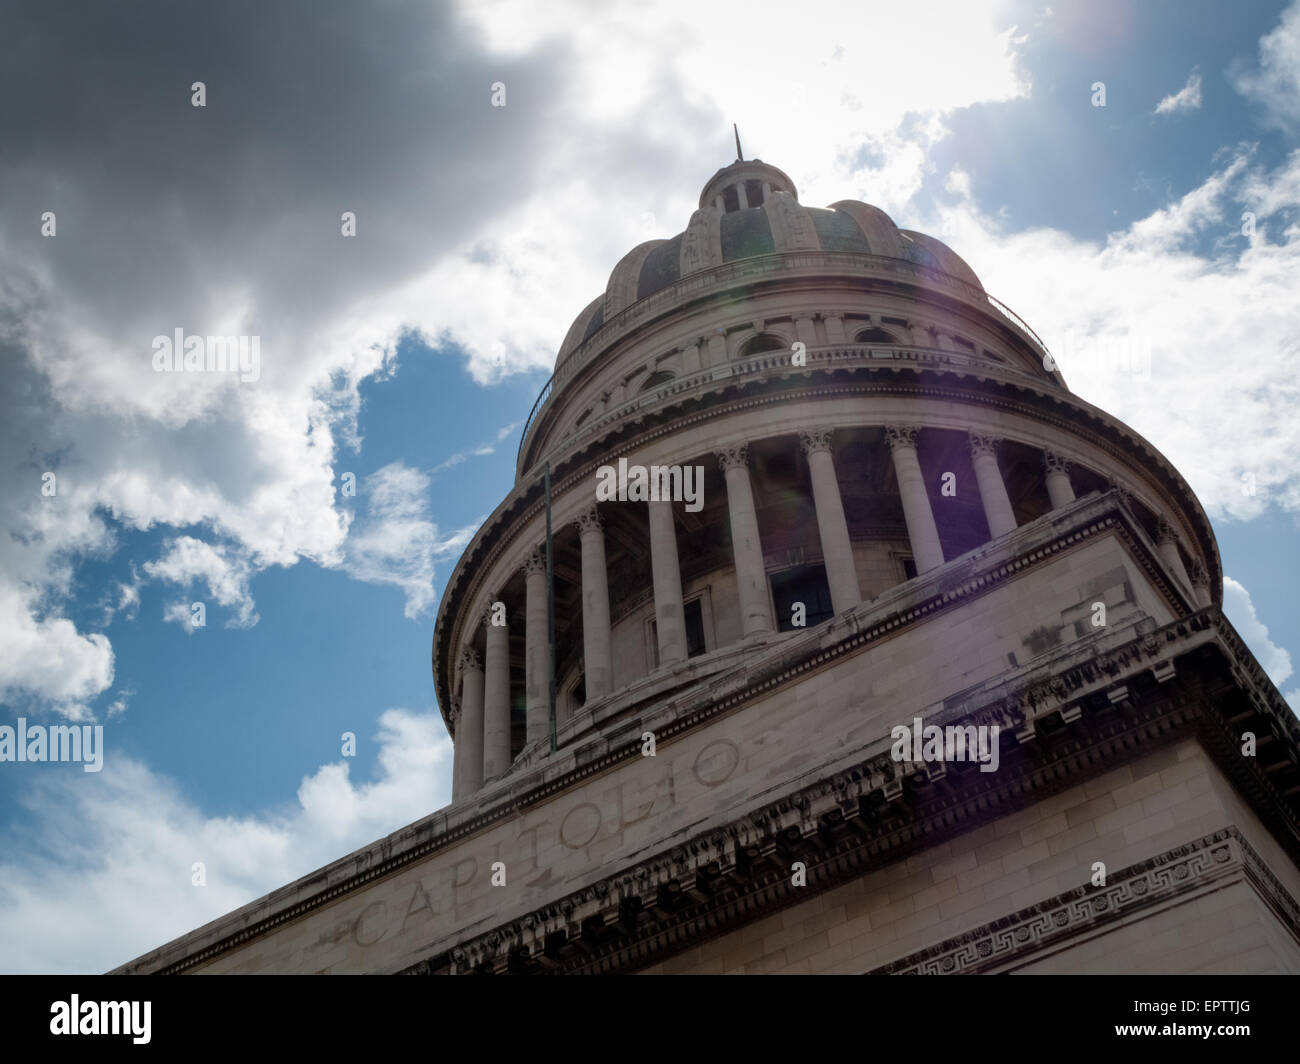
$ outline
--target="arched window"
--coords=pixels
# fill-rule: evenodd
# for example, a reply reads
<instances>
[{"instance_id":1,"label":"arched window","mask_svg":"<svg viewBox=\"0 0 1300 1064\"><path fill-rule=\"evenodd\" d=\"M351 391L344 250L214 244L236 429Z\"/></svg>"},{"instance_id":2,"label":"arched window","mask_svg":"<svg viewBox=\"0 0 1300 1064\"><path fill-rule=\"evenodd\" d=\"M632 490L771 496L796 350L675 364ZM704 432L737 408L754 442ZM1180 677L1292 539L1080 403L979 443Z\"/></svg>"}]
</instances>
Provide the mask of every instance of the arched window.
<instances>
[{"instance_id":1,"label":"arched window","mask_svg":"<svg viewBox=\"0 0 1300 1064\"><path fill-rule=\"evenodd\" d=\"M653 373L648 377L639 390L644 392L659 386L673 379L675 375L671 372L666 370L660 370Z\"/></svg>"},{"instance_id":2,"label":"arched window","mask_svg":"<svg viewBox=\"0 0 1300 1064\"><path fill-rule=\"evenodd\" d=\"M875 326L859 331L855 337L855 343L878 343L895 344L899 342L891 332Z\"/></svg>"},{"instance_id":3,"label":"arched window","mask_svg":"<svg viewBox=\"0 0 1300 1064\"><path fill-rule=\"evenodd\" d=\"M785 351L791 348L782 338L770 333L761 333L746 341L741 349L739 357L744 358L771 351Z\"/></svg>"}]
</instances>

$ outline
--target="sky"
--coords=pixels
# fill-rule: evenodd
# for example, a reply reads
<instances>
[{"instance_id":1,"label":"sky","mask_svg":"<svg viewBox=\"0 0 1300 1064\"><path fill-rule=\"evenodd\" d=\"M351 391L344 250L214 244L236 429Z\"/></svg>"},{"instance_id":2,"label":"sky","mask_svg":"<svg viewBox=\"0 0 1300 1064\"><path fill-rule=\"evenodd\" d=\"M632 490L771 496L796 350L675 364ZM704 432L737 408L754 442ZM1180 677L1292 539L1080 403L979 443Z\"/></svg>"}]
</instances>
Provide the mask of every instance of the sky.
<instances>
[{"instance_id":1,"label":"sky","mask_svg":"<svg viewBox=\"0 0 1300 1064\"><path fill-rule=\"evenodd\" d=\"M1292 706L1300 706L1300 565L1300 1L805 3L768 18L745 3L429 2L29 3L0 0L0 723L102 725L104 767L0 762L0 972L105 971L435 810L450 799L451 746L433 697L429 644L442 585L474 530L510 490L521 428L567 328L634 244L682 231L707 178L734 159L731 123L738 122L746 154L782 167L809 206L859 198L948 243L1048 343L1071 389L1138 430L1181 470L1211 517L1224 559L1226 612ZM156 372L155 336L258 336L257 375Z\"/></svg>"}]
</instances>

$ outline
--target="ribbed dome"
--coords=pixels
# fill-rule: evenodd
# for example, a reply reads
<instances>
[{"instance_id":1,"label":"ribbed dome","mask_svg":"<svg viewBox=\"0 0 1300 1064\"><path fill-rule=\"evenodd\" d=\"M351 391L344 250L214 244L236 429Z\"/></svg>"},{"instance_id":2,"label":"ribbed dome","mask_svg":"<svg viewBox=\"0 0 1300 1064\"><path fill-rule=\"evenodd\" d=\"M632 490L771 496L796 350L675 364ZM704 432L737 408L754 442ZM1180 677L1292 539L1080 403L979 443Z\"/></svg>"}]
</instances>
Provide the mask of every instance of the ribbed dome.
<instances>
[{"instance_id":1,"label":"ribbed dome","mask_svg":"<svg viewBox=\"0 0 1300 1064\"><path fill-rule=\"evenodd\" d=\"M900 229L882 209L859 201L842 200L825 209L801 206L794 184L782 171L759 160L742 160L718 171L707 183L686 230L669 239L648 240L631 250L612 271L605 293L591 302L575 319L560 348L556 366L618 312L693 273L729 262L778 253L814 250L868 254L905 260L943 272L982 290L981 282L965 261L941 241L922 233Z\"/></svg>"}]
</instances>

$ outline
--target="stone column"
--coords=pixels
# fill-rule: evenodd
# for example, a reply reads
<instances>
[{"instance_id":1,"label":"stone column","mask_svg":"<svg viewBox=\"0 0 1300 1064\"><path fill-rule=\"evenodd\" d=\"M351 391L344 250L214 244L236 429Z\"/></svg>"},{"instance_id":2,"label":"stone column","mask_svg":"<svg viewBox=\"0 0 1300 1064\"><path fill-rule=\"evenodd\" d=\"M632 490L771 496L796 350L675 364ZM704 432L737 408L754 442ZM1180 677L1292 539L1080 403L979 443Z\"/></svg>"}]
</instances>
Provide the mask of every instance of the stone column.
<instances>
[{"instance_id":1,"label":"stone column","mask_svg":"<svg viewBox=\"0 0 1300 1064\"><path fill-rule=\"evenodd\" d=\"M544 556L536 549L523 565L526 593L525 626L526 742L531 743L549 738L550 690L547 616L547 586Z\"/></svg>"},{"instance_id":2,"label":"stone column","mask_svg":"<svg viewBox=\"0 0 1300 1064\"><path fill-rule=\"evenodd\" d=\"M453 801L468 797L483 787L483 745L484 677L477 652L470 648L464 648L461 653L460 663L462 680L461 715L456 731L454 749L454 762Z\"/></svg>"},{"instance_id":3,"label":"stone column","mask_svg":"<svg viewBox=\"0 0 1300 1064\"><path fill-rule=\"evenodd\" d=\"M1195 598L1200 607L1208 607L1213 601L1208 574L1203 564L1199 560L1194 560L1191 567L1189 574Z\"/></svg>"},{"instance_id":4,"label":"stone column","mask_svg":"<svg viewBox=\"0 0 1300 1064\"><path fill-rule=\"evenodd\" d=\"M1173 525L1164 517L1159 517L1157 528L1157 542L1159 551L1169 568L1182 582L1184 588L1191 590L1191 580L1182 560L1178 545L1177 533Z\"/></svg>"},{"instance_id":5,"label":"stone column","mask_svg":"<svg viewBox=\"0 0 1300 1064\"><path fill-rule=\"evenodd\" d=\"M1044 451L1043 457L1046 476L1046 485L1052 509L1058 509L1074 501L1076 497L1069 476L1070 463L1058 454L1050 451Z\"/></svg>"},{"instance_id":6,"label":"stone column","mask_svg":"<svg viewBox=\"0 0 1300 1064\"><path fill-rule=\"evenodd\" d=\"M739 205L743 210L755 205L750 204L748 196L748 191L744 181L739 181L735 186L737 190Z\"/></svg>"},{"instance_id":7,"label":"stone column","mask_svg":"<svg viewBox=\"0 0 1300 1064\"><path fill-rule=\"evenodd\" d=\"M918 347L934 347L934 340L925 326L913 323L908 326L912 345Z\"/></svg>"},{"instance_id":8,"label":"stone column","mask_svg":"<svg viewBox=\"0 0 1300 1064\"><path fill-rule=\"evenodd\" d=\"M492 606L490 601L484 614L486 644L484 666L484 737L483 778L485 784L506 774L511 761L510 692L509 673L509 624L492 624Z\"/></svg>"},{"instance_id":9,"label":"stone column","mask_svg":"<svg viewBox=\"0 0 1300 1064\"><path fill-rule=\"evenodd\" d=\"M587 700L591 701L608 695L613 690L610 613L606 556L602 521L594 504L589 510L578 517L576 522L580 535L585 688Z\"/></svg>"},{"instance_id":10,"label":"stone column","mask_svg":"<svg viewBox=\"0 0 1300 1064\"><path fill-rule=\"evenodd\" d=\"M648 501L653 583L660 667L678 663L686 659L686 646L683 599L675 529L671 501Z\"/></svg>"},{"instance_id":11,"label":"stone column","mask_svg":"<svg viewBox=\"0 0 1300 1064\"><path fill-rule=\"evenodd\" d=\"M996 538L1016 529L1017 524L997 460L996 453L1000 440L971 432L969 436L970 451L982 504L992 538Z\"/></svg>"},{"instance_id":12,"label":"stone column","mask_svg":"<svg viewBox=\"0 0 1300 1064\"><path fill-rule=\"evenodd\" d=\"M861 594L837 476L831 451L831 432L826 430L801 430L800 435L802 448L807 458L825 568L835 614L839 614L861 603Z\"/></svg>"},{"instance_id":13,"label":"stone column","mask_svg":"<svg viewBox=\"0 0 1300 1064\"><path fill-rule=\"evenodd\" d=\"M919 574L940 566L944 563L943 553L915 446L919 426L887 426L885 431L892 455L914 561Z\"/></svg>"},{"instance_id":14,"label":"stone column","mask_svg":"<svg viewBox=\"0 0 1300 1064\"><path fill-rule=\"evenodd\" d=\"M716 456L725 476L728 506L743 636L747 637L775 631L771 612L761 542L747 461L747 446L741 445L717 451Z\"/></svg>"}]
</instances>

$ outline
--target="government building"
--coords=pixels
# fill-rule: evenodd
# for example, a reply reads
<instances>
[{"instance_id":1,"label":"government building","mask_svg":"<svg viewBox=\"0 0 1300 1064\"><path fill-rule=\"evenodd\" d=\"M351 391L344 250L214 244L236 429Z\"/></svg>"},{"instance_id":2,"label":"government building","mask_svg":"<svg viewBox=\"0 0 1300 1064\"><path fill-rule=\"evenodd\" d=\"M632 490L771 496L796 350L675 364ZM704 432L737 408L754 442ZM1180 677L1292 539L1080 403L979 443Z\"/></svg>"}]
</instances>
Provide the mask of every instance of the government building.
<instances>
[{"instance_id":1,"label":"government building","mask_svg":"<svg viewBox=\"0 0 1300 1064\"><path fill-rule=\"evenodd\" d=\"M431 644L434 690L455 747L452 804L118 969L170 973L1297 973L1300 961L1300 725L1221 610L1222 569L1211 524L1184 478L1148 440L1071 392L1046 347L952 249L858 200L807 208L782 169L742 157L709 179L683 232L634 247L571 325L522 437L514 486L470 542L445 587Z\"/></svg>"}]
</instances>

